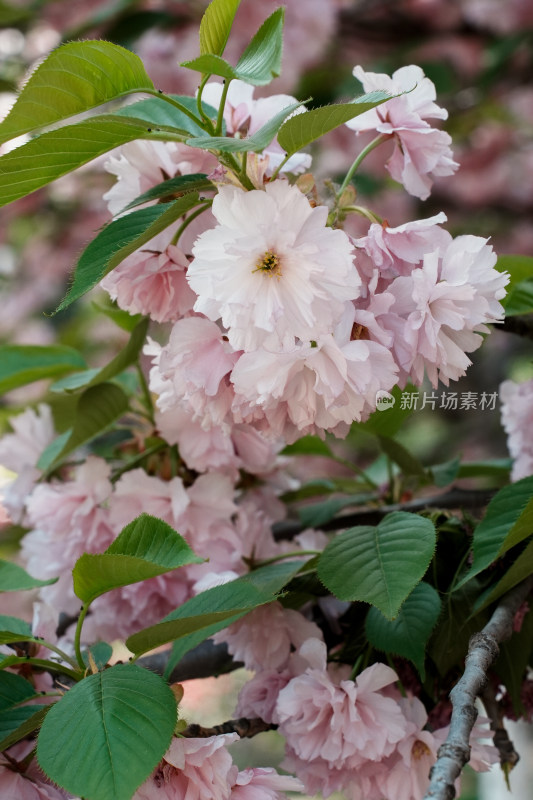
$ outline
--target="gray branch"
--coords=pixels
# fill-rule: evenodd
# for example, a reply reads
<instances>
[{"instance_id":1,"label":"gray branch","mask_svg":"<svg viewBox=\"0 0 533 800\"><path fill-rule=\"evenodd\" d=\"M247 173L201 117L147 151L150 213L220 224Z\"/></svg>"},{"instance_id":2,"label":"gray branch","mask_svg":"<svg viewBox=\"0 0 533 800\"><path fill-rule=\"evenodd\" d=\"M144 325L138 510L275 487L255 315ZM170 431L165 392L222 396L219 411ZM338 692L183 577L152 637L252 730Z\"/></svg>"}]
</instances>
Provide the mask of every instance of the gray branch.
<instances>
[{"instance_id":1,"label":"gray branch","mask_svg":"<svg viewBox=\"0 0 533 800\"><path fill-rule=\"evenodd\" d=\"M487 672L499 653L498 644L511 636L514 616L533 588L533 574L505 595L495 610L490 620L482 630L471 637L463 675L450 694L453 707L449 733L446 742L439 748L437 760L430 773L430 785L423 800L452 800L455 796L455 783L463 768L470 758L470 737L477 715L475 705L476 697L482 693L487 684Z\"/></svg>"}]
</instances>

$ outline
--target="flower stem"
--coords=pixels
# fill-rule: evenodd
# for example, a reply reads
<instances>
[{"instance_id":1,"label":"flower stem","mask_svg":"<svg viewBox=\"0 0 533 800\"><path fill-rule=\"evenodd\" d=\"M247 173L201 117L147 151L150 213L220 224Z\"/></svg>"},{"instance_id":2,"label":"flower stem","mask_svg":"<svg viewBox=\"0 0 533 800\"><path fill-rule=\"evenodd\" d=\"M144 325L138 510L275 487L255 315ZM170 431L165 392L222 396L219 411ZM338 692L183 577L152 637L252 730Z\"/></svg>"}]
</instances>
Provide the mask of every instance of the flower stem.
<instances>
[{"instance_id":1,"label":"flower stem","mask_svg":"<svg viewBox=\"0 0 533 800\"><path fill-rule=\"evenodd\" d=\"M195 219L208 208L212 205L212 200L210 199L198 207L186 218L172 239L172 244L175 245L177 244L181 236L191 222Z\"/></svg>"},{"instance_id":2,"label":"flower stem","mask_svg":"<svg viewBox=\"0 0 533 800\"><path fill-rule=\"evenodd\" d=\"M74 640L74 647L78 664L80 668L84 671L86 668L81 651L80 641L82 626L90 606L90 602L83 604L78 618Z\"/></svg>"},{"instance_id":3,"label":"flower stem","mask_svg":"<svg viewBox=\"0 0 533 800\"><path fill-rule=\"evenodd\" d=\"M41 638L36 639L38 644L55 653L60 656L63 660L69 664L75 669L77 669L77 662L62 650L53 644Z\"/></svg>"},{"instance_id":4,"label":"flower stem","mask_svg":"<svg viewBox=\"0 0 533 800\"><path fill-rule=\"evenodd\" d=\"M313 556L322 554L320 550L299 550L297 551L293 551L286 553L280 554L271 558L262 560L254 564L254 567L258 568L272 564L288 558L293 558L306 555L311 555Z\"/></svg>"},{"instance_id":5,"label":"flower stem","mask_svg":"<svg viewBox=\"0 0 533 800\"><path fill-rule=\"evenodd\" d=\"M349 169L337 194L337 200L338 200L352 179L357 170L364 159L372 150L390 138L389 134L380 134L367 145L358 155Z\"/></svg>"}]
</instances>

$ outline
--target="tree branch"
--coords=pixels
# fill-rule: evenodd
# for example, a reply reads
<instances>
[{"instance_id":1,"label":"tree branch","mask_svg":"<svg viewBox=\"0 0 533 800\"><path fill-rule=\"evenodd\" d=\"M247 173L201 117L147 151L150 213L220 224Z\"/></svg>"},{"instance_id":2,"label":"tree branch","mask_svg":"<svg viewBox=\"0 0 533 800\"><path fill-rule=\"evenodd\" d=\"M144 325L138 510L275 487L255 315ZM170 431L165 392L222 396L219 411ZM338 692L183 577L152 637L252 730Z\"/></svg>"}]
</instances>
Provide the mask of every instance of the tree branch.
<instances>
[{"instance_id":1,"label":"tree branch","mask_svg":"<svg viewBox=\"0 0 533 800\"><path fill-rule=\"evenodd\" d=\"M430 773L430 784L423 800L452 800L455 796L455 783L463 768L470 758L470 735L477 716L475 701L487 684L487 672L499 653L498 644L511 636L514 616L516 612L533 589L533 574L503 597L489 621L482 630L471 637L463 675L450 694L453 707L449 733L445 743L439 748L437 760Z\"/></svg>"},{"instance_id":2,"label":"tree branch","mask_svg":"<svg viewBox=\"0 0 533 800\"><path fill-rule=\"evenodd\" d=\"M366 507L348 514L343 514L321 525L320 529L324 531L334 531L358 525L376 525L388 514L397 511L403 511L416 512L430 508L443 509L466 508L473 509L485 507L496 493L496 489L471 490L465 489L452 489L451 491L435 496L415 499L404 503L387 505L373 508ZM283 540L292 538L305 528L302 524L294 520L285 520L273 525L273 532L276 540Z\"/></svg>"},{"instance_id":3,"label":"tree branch","mask_svg":"<svg viewBox=\"0 0 533 800\"><path fill-rule=\"evenodd\" d=\"M230 720L218 725L209 728L194 724L189 725L180 735L189 738L205 738L218 735L236 732L241 738L250 738L262 732L277 729L277 725L271 723L267 723L258 718L251 719L243 718L234 720Z\"/></svg>"},{"instance_id":4,"label":"tree branch","mask_svg":"<svg viewBox=\"0 0 533 800\"><path fill-rule=\"evenodd\" d=\"M213 677L230 672L243 666L242 662L235 662L229 654L225 644L216 645L210 640L206 640L188 653L182 658L169 677L169 682L174 683L192 679ZM164 673L168 661L169 651L167 650L140 658L138 664L160 675Z\"/></svg>"},{"instance_id":5,"label":"tree branch","mask_svg":"<svg viewBox=\"0 0 533 800\"><path fill-rule=\"evenodd\" d=\"M508 332L510 332L525 338L533 339L533 314L527 314L529 315L517 316L509 316L504 319L503 323L499 324L497 330L502 330Z\"/></svg>"}]
</instances>

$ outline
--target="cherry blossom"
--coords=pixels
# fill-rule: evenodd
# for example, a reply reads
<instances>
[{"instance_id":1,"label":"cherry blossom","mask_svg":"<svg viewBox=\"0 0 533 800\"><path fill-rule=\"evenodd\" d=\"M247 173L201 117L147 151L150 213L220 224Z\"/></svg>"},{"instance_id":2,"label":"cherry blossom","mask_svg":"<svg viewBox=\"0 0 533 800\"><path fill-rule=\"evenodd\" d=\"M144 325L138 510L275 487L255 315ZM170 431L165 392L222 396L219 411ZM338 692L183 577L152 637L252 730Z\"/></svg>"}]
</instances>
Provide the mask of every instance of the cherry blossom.
<instances>
[{"instance_id":1,"label":"cherry blossom","mask_svg":"<svg viewBox=\"0 0 533 800\"><path fill-rule=\"evenodd\" d=\"M329 210L323 206L313 208L296 187L280 180L267 185L265 191L255 190L247 192L231 186L222 186L213 203L213 213L219 224L199 237L193 248L194 259L188 270L189 283L198 296L194 308L214 321L222 319L230 343L235 350L254 350L269 338L279 342L297 337L309 340L329 331L343 311L345 302L358 296L361 282L352 262L352 247L345 233L325 227Z\"/></svg>"},{"instance_id":2,"label":"cherry blossom","mask_svg":"<svg viewBox=\"0 0 533 800\"><path fill-rule=\"evenodd\" d=\"M158 243L154 239L143 249L135 251L101 281L101 287L108 292L112 300L116 300L120 308L128 311L132 314L146 314L158 322L174 321L192 311L196 296L187 283L186 276L189 261L181 250L173 245L160 245L163 249L157 250Z\"/></svg>"},{"instance_id":3,"label":"cherry blossom","mask_svg":"<svg viewBox=\"0 0 533 800\"><path fill-rule=\"evenodd\" d=\"M420 67L411 65L395 71L392 76L364 71L361 66L356 66L352 73L363 85L365 92L381 90L397 96L377 107L360 115L347 123L348 127L357 132L374 130L385 136L394 137L394 150L387 164L387 168L392 177L403 185L408 192L425 200L430 194L432 182L428 175L445 176L453 174L458 167L450 148L451 138L447 133L431 127L427 119L447 119L447 111L435 103L436 94L434 84L424 74Z\"/></svg>"},{"instance_id":4,"label":"cherry blossom","mask_svg":"<svg viewBox=\"0 0 533 800\"><path fill-rule=\"evenodd\" d=\"M40 403L37 410L30 408L9 420L13 431L0 438L0 464L16 474L16 478L2 485L2 503L14 522L22 522L25 500L31 492L35 483L41 475L41 471L37 467L38 460L45 448L52 442L56 435L50 407Z\"/></svg>"},{"instance_id":5,"label":"cherry blossom","mask_svg":"<svg viewBox=\"0 0 533 800\"><path fill-rule=\"evenodd\" d=\"M234 623L228 628L213 637L215 642L226 642L229 651L237 661L242 661L248 670L281 670L288 665L292 647L296 649L308 639L313 638L322 639L321 631L316 624L307 620L299 611L284 608L278 601L257 608L241 620ZM271 633L265 638L265 630Z\"/></svg>"},{"instance_id":6,"label":"cherry blossom","mask_svg":"<svg viewBox=\"0 0 533 800\"><path fill-rule=\"evenodd\" d=\"M533 474L533 448L530 437L524 435L524 431L529 430L533 420L533 379L519 384L509 380L501 384L500 389L502 423L508 437L507 443L509 451L514 460L511 476L511 480L515 481Z\"/></svg>"}]
</instances>

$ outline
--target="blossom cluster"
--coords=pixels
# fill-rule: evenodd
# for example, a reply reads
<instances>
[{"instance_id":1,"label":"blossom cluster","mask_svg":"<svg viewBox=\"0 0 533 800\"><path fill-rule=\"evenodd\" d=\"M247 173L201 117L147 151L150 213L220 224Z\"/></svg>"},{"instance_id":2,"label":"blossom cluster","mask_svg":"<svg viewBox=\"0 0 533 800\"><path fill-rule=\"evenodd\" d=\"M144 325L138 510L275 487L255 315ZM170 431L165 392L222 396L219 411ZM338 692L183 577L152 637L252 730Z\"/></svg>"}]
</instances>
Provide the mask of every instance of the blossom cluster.
<instances>
[{"instance_id":1,"label":"blossom cluster","mask_svg":"<svg viewBox=\"0 0 533 800\"><path fill-rule=\"evenodd\" d=\"M49 408L26 412L13 423L14 432L0 441L0 462L18 475L3 497L9 516L29 529L21 544L28 572L44 580L59 575L58 582L42 588L39 595L57 615L75 616L79 606L69 574L82 552L101 552L142 511L160 518L182 534L203 562L113 591L94 602L83 632L88 639L125 637L143 625L150 625L207 587L246 574L250 564L324 545L324 533L309 530L289 546L274 539L271 526L286 513L276 496L289 487L280 450L306 434L346 436L353 422L368 419L380 393L428 378L434 387L462 377L490 324L500 320L507 276L495 270L496 257L487 240L467 234L453 238L443 227L444 213L394 226L374 215L364 236L349 236L341 222L358 207L343 204L343 190L328 205L305 188L312 157L300 152L287 159L275 138L262 153L245 157L249 185L211 152L174 142L140 141L126 145L108 160L107 169L118 178L106 196L110 212L121 215L132 200L165 179L201 173L209 177L214 197L131 254L101 284L121 308L170 326L167 342L149 339L143 352L151 359L149 386L156 399L155 432L179 451L179 470L132 468L113 477L110 464L95 455L63 471L61 478L39 483L39 454L56 437ZM446 728L429 731L427 712L417 696L399 694L396 671L378 662L353 675L351 666L329 663L323 633L308 609L294 610L275 602L259 608L215 637L254 674L240 694L236 713L277 725L287 744L284 766L298 777L282 777L270 769L238 770L226 749L234 734L202 740L175 738L161 764L134 797L197 800L283 800L285 791L343 792L352 799L420 800ZM435 102L434 86L414 65L397 71L392 78L353 69L366 90L387 90L394 97L346 124L356 132L376 131L380 144L393 143L387 170L411 195L427 198L433 177L451 175L456 169L448 135L430 123L447 115ZM218 82L206 85L202 98L216 109L225 96L224 119L228 136L247 137L296 100L286 94L254 100L253 88L234 80L226 93ZM474 767L483 770L494 760L494 748L477 746ZM249 490L241 475L253 476ZM47 787L39 796L55 797ZM329 610L334 619L343 609Z\"/></svg>"}]
</instances>

